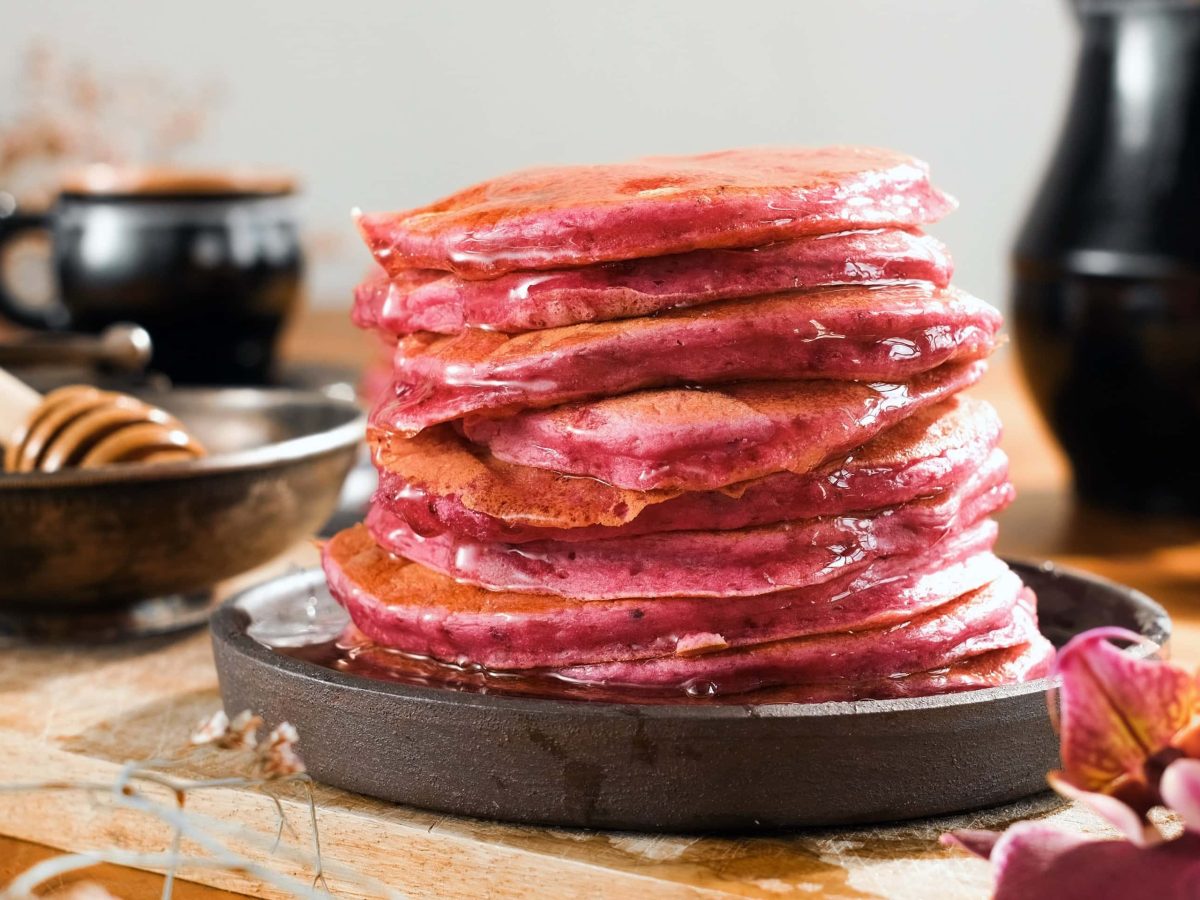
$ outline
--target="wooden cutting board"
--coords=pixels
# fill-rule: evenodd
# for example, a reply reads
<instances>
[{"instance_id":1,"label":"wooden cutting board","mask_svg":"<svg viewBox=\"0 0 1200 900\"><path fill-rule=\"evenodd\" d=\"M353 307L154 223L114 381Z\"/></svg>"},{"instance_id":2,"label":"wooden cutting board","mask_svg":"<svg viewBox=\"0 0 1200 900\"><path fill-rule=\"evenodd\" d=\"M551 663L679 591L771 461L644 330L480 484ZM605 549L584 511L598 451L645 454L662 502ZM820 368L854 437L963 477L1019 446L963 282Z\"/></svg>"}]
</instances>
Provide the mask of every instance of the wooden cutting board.
<instances>
[{"instance_id":1,"label":"wooden cutting board","mask_svg":"<svg viewBox=\"0 0 1200 900\"><path fill-rule=\"evenodd\" d=\"M378 896L378 892L352 886L352 871L369 875L413 897L743 897L928 898L931 883L945 899L986 897L990 882L987 864L939 847L936 837L951 827L1001 827L1021 817L1048 816L1075 830L1103 833L1103 825L1084 811L1059 805L1047 795L1011 807L947 819L887 827L815 832L764 838L682 837L558 830L458 819L317 787L318 821L330 885L338 896ZM207 633L98 648L6 647L0 655L0 782L75 781L110 782L125 762L165 756L184 746L195 724L220 708ZM161 852L170 838L164 826L126 811L115 811L80 791L0 792L0 833L69 850L106 848ZM190 815L237 822L265 838L274 834L277 819L269 799L241 787L190 793L186 804ZM257 896L280 896L244 875L188 870L187 879ZM297 791L282 802L290 822L304 835L308 806ZM173 772L191 777L229 774L208 763ZM316 557L310 548L300 548L282 565L311 564ZM304 868L280 862L276 868L307 881ZM272 859L264 849L246 853L258 862ZM303 840L289 836L285 845L305 847Z\"/></svg>"}]
</instances>

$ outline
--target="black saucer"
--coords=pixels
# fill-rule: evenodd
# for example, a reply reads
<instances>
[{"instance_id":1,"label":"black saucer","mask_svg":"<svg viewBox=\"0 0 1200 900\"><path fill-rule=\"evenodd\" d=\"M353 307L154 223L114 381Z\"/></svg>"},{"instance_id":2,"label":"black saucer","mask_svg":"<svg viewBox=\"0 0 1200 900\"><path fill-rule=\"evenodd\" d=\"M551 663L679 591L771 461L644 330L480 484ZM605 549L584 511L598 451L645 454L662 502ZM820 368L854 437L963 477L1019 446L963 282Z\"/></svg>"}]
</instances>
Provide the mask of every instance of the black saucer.
<instances>
[{"instance_id":1,"label":"black saucer","mask_svg":"<svg viewBox=\"0 0 1200 900\"><path fill-rule=\"evenodd\" d=\"M335 787L444 812L521 822L580 827L686 832L748 832L896 820L950 813L1005 803L1046 789L1045 774L1058 765L1057 740L1047 715L1046 681L927 698L804 705L643 705L512 697L397 684L345 674L276 652L246 634L255 616L273 607L299 610L328 598L320 571L310 570L271 581L232 598L213 616L213 644L224 704L230 715L249 707L270 725L286 719L298 727L302 755L315 779ZM1058 644L1094 625L1122 625L1164 646L1171 631L1164 609L1132 588L1055 566L1014 563L1014 568L1038 594L1044 633Z\"/></svg>"}]
</instances>

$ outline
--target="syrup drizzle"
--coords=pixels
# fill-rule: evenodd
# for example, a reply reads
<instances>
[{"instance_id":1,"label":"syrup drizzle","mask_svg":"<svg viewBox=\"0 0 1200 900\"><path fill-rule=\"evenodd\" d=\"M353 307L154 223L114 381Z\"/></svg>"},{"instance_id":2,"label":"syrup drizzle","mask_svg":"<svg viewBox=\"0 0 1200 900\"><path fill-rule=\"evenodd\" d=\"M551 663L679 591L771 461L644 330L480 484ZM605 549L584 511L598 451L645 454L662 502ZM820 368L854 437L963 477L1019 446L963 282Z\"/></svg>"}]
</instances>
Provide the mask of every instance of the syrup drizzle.
<instances>
[{"instance_id":1,"label":"syrup drizzle","mask_svg":"<svg viewBox=\"0 0 1200 900\"><path fill-rule=\"evenodd\" d=\"M355 628L344 611L324 590L311 591L302 603L293 594L255 605L250 611L252 620L246 634L279 654L349 675L416 687L432 687L459 692L557 700L662 705L753 705L854 699L854 685L804 685L762 688L748 692L728 693L717 682L697 678L674 686L652 687L641 685L583 683L549 670L497 671L464 661L448 662L376 644ZM909 676L898 672L891 680L901 682Z\"/></svg>"}]
</instances>

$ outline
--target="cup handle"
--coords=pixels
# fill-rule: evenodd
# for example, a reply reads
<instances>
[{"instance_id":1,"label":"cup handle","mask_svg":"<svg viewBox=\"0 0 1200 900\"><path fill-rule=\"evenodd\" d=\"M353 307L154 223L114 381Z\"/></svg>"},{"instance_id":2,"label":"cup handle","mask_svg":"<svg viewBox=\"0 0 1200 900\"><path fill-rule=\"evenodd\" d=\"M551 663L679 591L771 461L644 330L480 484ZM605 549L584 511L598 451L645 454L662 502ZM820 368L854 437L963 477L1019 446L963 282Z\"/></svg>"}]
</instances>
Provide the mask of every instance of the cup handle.
<instances>
[{"instance_id":1,"label":"cup handle","mask_svg":"<svg viewBox=\"0 0 1200 900\"><path fill-rule=\"evenodd\" d=\"M60 330L69 326L69 315L65 306L57 299L44 309L22 301L11 291L3 263L3 253L6 245L25 232L49 229L49 216L42 214L32 214L15 211L7 215L0 215L0 314L18 324L41 330Z\"/></svg>"}]
</instances>

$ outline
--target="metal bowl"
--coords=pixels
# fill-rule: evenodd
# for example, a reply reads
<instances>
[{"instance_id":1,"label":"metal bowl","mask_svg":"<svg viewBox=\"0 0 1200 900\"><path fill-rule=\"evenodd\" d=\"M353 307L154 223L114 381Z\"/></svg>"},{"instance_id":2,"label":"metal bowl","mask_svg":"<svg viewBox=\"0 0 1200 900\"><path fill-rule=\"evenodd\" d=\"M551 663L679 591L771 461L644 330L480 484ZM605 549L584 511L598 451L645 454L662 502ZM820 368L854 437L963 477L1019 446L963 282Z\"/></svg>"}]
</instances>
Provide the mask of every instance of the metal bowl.
<instances>
[{"instance_id":1,"label":"metal bowl","mask_svg":"<svg viewBox=\"0 0 1200 900\"><path fill-rule=\"evenodd\" d=\"M362 415L355 403L316 392L266 389L185 389L139 395L176 415L209 448L210 456L196 461L153 465L129 465L54 473L0 474L0 613L10 615L81 613L116 610L147 598L191 593L267 562L318 528L334 509L365 427Z\"/></svg>"}]
</instances>

